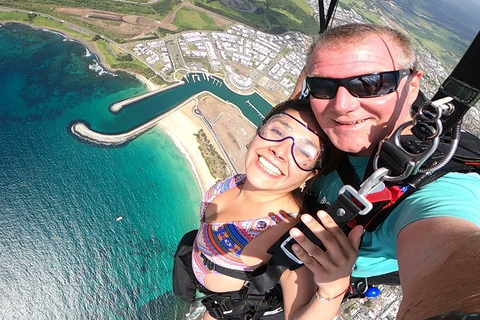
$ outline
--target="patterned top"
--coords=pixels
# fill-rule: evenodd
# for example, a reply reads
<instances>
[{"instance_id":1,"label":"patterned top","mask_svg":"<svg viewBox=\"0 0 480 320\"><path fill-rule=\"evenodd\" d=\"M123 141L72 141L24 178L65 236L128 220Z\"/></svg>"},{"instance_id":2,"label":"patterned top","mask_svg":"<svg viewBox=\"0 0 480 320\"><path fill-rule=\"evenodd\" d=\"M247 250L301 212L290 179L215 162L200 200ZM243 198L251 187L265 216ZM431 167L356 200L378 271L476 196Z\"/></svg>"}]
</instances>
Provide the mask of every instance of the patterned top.
<instances>
[{"instance_id":1,"label":"patterned top","mask_svg":"<svg viewBox=\"0 0 480 320\"><path fill-rule=\"evenodd\" d=\"M279 214L272 216L238 221L218 222L205 222L205 211L208 205L216 197L228 190L236 187L244 183L246 179L246 174L240 174L233 177L217 183L209 189L205 195L201 206L200 213L201 225L198 231L193 248L192 261L193 270L196 277L200 284L204 286L204 279L207 274L211 272L203 263L202 255L215 265L246 272L253 271L256 267L249 266L243 263L240 256L245 246L254 238L274 225L291 217L296 217L299 213Z\"/></svg>"}]
</instances>

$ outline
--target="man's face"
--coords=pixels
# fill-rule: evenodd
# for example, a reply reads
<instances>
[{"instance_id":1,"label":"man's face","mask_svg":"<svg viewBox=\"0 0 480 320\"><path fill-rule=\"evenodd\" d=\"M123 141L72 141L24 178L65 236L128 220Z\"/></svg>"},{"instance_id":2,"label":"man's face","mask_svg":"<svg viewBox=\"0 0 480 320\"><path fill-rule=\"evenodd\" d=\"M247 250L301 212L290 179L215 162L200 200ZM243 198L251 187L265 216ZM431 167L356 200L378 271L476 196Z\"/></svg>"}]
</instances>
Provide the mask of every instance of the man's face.
<instances>
[{"instance_id":1,"label":"man's face","mask_svg":"<svg viewBox=\"0 0 480 320\"><path fill-rule=\"evenodd\" d=\"M312 108L320 125L329 137L334 145L341 150L355 155L370 155L373 149L382 139L391 134L394 129L410 119L410 107L418 93L419 79L423 73L419 72L402 78L396 91L380 97L360 98L351 95L345 87L340 86L334 98L328 99L318 99L310 96ZM359 75L403 69L405 67L397 64L401 52L393 46L390 41L383 39L376 35L372 35L363 39L360 43L350 46L323 45L315 49L314 55L308 70L309 76L340 79Z\"/></svg>"}]
</instances>

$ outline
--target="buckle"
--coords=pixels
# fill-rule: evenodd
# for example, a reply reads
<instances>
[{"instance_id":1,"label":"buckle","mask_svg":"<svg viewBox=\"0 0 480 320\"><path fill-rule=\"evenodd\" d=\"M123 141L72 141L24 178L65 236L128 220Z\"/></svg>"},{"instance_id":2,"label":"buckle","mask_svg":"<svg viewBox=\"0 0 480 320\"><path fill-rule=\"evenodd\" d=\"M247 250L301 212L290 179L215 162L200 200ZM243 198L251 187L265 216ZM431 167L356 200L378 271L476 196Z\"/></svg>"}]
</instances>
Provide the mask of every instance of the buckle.
<instances>
[{"instance_id":1,"label":"buckle","mask_svg":"<svg viewBox=\"0 0 480 320\"><path fill-rule=\"evenodd\" d=\"M356 200L355 206L358 207L358 203L359 204L363 205L363 209L359 208L360 209L357 213L360 215L365 215L373 209L373 204L365 197L369 194L378 192L382 191L386 187L382 180L390 171L386 168L381 168L376 170L373 174L360 185L360 189L358 191L350 185L346 185L341 188L338 195L344 195L352 203L352 199ZM341 212L336 212L338 216L341 216ZM339 211L341 208L336 210Z\"/></svg>"}]
</instances>

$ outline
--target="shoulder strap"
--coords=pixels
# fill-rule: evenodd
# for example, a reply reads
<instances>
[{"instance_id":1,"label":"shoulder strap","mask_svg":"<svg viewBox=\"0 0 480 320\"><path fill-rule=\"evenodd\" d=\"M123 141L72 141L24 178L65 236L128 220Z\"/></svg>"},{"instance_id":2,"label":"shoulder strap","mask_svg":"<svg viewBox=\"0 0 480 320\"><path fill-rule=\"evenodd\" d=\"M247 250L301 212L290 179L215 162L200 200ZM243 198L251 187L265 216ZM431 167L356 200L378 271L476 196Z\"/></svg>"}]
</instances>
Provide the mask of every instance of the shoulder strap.
<instances>
[{"instance_id":1,"label":"shoulder strap","mask_svg":"<svg viewBox=\"0 0 480 320\"><path fill-rule=\"evenodd\" d=\"M350 185L358 189L361 183L361 182L355 170L348 157L344 157L335 169L345 186L346 185Z\"/></svg>"},{"instance_id":2,"label":"shoulder strap","mask_svg":"<svg viewBox=\"0 0 480 320\"><path fill-rule=\"evenodd\" d=\"M401 202L414 192L450 172L458 172L462 173L475 172L480 174L480 139L472 134L467 132L462 132L459 145L454 155L450 161L440 169L432 173L421 173L409 177L400 184L395 184L391 183L387 185L392 194L392 200L385 203L374 203L374 208L371 214L364 216L356 216L357 223L365 226L366 231L371 232L375 230L390 214ZM442 142L426 164L437 162L445 156L448 151L448 147L450 139L449 136L443 136ZM412 151L417 148L422 148L421 143L412 139L405 139L410 140L406 149Z\"/></svg>"},{"instance_id":3,"label":"shoulder strap","mask_svg":"<svg viewBox=\"0 0 480 320\"><path fill-rule=\"evenodd\" d=\"M456 66L449 77L442 84L432 99L434 101L449 96L453 98L452 102L455 108L452 113L443 116L441 121L445 124L443 132L449 132L462 119L464 115L480 98L480 64L477 62L480 55L480 30Z\"/></svg>"}]
</instances>

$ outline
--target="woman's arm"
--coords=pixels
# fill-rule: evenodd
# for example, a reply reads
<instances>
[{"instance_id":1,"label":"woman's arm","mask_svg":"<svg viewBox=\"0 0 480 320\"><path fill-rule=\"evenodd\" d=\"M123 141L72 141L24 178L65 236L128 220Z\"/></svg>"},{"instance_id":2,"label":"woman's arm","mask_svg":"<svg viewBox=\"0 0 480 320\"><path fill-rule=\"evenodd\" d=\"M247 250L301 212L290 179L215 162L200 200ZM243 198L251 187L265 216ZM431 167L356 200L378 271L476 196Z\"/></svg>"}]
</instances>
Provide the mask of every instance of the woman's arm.
<instances>
[{"instance_id":1,"label":"woman's arm","mask_svg":"<svg viewBox=\"0 0 480 320\"><path fill-rule=\"evenodd\" d=\"M333 319L337 314L345 292L349 289L351 270L357 258L363 228L359 226L353 229L348 238L327 213L319 211L318 216L325 227L320 224L309 215L305 214L300 218L324 244L326 251L322 250L311 242L297 229L293 228L289 234L299 243L291 247L305 266L293 271L287 270L280 279L284 296L285 319Z\"/></svg>"}]
</instances>

